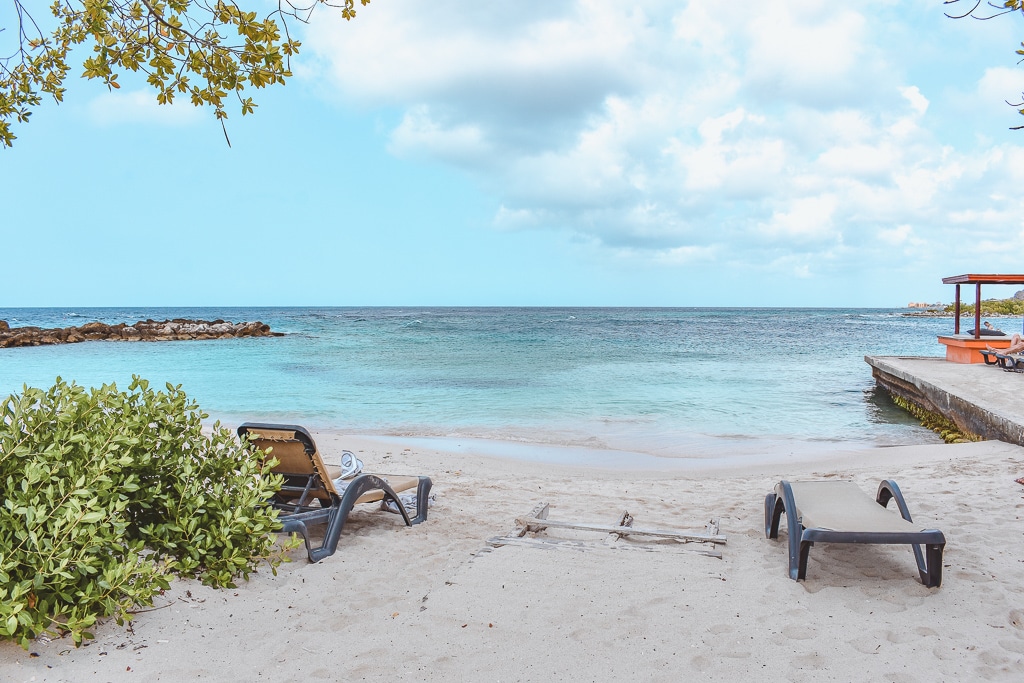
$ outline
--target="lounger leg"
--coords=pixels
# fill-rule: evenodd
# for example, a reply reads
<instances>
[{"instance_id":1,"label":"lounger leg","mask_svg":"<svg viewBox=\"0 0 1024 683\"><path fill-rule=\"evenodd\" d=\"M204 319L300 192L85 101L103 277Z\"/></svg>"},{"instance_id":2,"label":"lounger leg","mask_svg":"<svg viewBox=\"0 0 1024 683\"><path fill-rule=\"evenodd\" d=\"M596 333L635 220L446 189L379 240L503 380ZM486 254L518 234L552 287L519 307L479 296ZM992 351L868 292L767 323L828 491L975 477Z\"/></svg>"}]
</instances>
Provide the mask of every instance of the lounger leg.
<instances>
[{"instance_id":1,"label":"lounger leg","mask_svg":"<svg viewBox=\"0 0 1024 683\"><path fill-rule=\"evenodd\" d=\"M411 524L418 524L426 520L428 515L429 499L429 494L432 487L432 480L428 477L420 476L417 487L417 515L411 520Z\"/></svg>"},{"instance_id":2,"label":"lounger leg","mask_svg":"<svg viewBox=\"0 0 1024 683\"><path fill-rule=\"evenodd\" d=\"M787 524L789 559L789 573L791 578L795 580L803 579L805 575L807 555L811 543L803 541L803 527L798 516L796 505L790 482L783 480L776 486L775 491L776 498L771 523L777 536L781 514L785 512L787 516Z\"/></svg>"},{"instance_id":3,"label":"lounger leg","mask_svg":"<svg viewBox=\"0 0 1024 683\"><path fill-rule=\"evenodd\" d=\"M792 576L796 580L805 580L810 547L811 548L814 542L801 540L800 542L798 566L796 572L796 576ZM791 576L794 570L791 566Z\"/></svg>"},{"instance_id":4,"label":"lounger leg","mask_svg":"<svg viewBox=\"0 0 1024 683\"><path fill-rule=\"evenodd\" d=\"M326 526L324 539L321 547L310 551L309 558L311 562L317 562L335 553L339 542L342 529L347 519L348 514L351 509L351 504L348 509L337 508L329 518Z\"/></svg>"},{"instance_id":5,"label":"lounger leg","mask_svg":"<svg viewBox=\"0 0 1024 683\"><path fill-rule=\"evenodd\" d=\"M384 481L375 475L364 474L358 476L350 482L340 500L335 502L335 511L330 517L328 521L323 544L321 548L310 551L310 560L314 562L334 554L338 546L341 533L349 515L353 508L357 499L364 493L371 490L381 490L385 497L396 501L407 525L411 525L407 513L393 490Z\"/></svg>"},{"instance_id":6,"label":"lounger leg","mask_svg":"<svg viewBox=\"0 0 1024 683\"><path fill-rule=\"evenodd\" d=\"M809 548L804 549L800 543L800 534L796 532L787 512L787 521L790 522L788 538L789 570L790 577L795 580L804 578L807 552ZM786 512L783 500L775 493L770 493L766 495L764 506L764 520L766 537L770 539L777 539L782 512Z\"/></svg>"},{"instance_id":7,"label":"lounger leg","mask_svg":"<svg viewBox=\"0 0 1024 683\"><path fill-rule=\"evenodd\" d=\"M384 493L384 497L381 502L381 510L388 510L388 502L393 502L398 509L400 515L401 515L406 526L412 526L414 522L411 519L405 506L396 493L390 487L386 487L381 489Z\"/></svg>"},{"instance_id":8,"label":"lounger leg","mask_svg":"<svg viewBox=\"0 0 1024 683\"><path fill-rule=\"evenodd\" d=\"M778 537L778 525L781 513L776 514L775 511L777 497L775 493L770 493L766 495L764 506L764 525L766 538L775 539Z\"/></svg>"},{"instance_id":9,"label":"lounger leg","mask_svg":"<svg viewBox=\"0 0 1024 683\"><path fill-rule=\"evenodd\" d=\"M298 533L303 539L307 552L307 556L311 562L316 562L313 558L316 551L312 547L307 528L303 522L284 520L280 532L287 534Z\"/></svg>"},{"instance_id":10,"label":"lounger leg","mask_svg":"<svg viewBox=\"0 0 1024 683\"><path fill-rule=\"evenodd\" d=\"M942 578L942 558L944 545L940 544L926 544L927 564L927 571L922 573L922 582L927 587L940 587Z\"/></svg>"},{"instance_id":11,"label":"lounger leg","mask_svg":"<svg viewBox=\"0 0 1024 683\"><path fill-rule=\"evenodd\" d=\"M941 567L942 545L931 544L926 546L927 558L922 552L920 544L911 544L922 582L927 587L937 587L941 582ZM879 504L885 508L890 500L895 500L901 515L908 523L913 521L904 497L896 482L892 480L885 480L880 483L876 499Z\"/></svg>"}]
</instances>

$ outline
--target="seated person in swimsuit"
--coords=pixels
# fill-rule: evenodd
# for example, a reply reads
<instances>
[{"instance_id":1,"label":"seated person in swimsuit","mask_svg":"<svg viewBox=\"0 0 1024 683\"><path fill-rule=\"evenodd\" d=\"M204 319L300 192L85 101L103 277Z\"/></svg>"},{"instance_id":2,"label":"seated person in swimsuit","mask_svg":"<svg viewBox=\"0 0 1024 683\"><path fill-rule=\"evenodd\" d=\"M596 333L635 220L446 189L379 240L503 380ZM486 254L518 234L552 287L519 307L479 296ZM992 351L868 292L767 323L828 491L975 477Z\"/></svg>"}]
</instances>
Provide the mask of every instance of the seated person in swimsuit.
<instances>
[{"instance_id":1,"label":"seated person in swimsuit","mask_svg":"<svg viewBox=\"0 0 1024 683\"><path fill-rule=\"evenodd\" d=\"M997 353L1006 354L1014 354L1024 352L1024 339L1020 335L1015 333L1011 338L1011 343L1009 347L1001 349L996 349L989 345L986 345L987 350Z\"/></svg>"}]
</instances>

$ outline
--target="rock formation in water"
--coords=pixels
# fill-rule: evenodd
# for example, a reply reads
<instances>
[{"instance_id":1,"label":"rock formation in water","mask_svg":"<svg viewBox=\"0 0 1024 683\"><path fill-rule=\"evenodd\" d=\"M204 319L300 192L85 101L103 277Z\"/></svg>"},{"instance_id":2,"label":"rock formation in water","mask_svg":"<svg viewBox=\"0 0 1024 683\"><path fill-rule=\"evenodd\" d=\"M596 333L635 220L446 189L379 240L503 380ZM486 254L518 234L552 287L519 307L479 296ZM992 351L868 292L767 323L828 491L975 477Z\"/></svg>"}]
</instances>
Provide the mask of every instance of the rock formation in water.
<instances>
[{"instance_id":1,"label":"rock formation in water","mask_svg":"<svg viewBox=\"0 0 1024 683\"><path fill-rule=\"evenodd\" d=\"M150 319L130 325L123 323L112 325L99 322L92 322L76 327L45 329L37 327L10 328L7 322L0 320L0 348L71 343L86 341L147 341L200 340L251 337L283 336L282 333L272 332L269 326L259 321L232 323L221 320L209 321L180 319L157 321Z\"/></svg>"}]
</instances>

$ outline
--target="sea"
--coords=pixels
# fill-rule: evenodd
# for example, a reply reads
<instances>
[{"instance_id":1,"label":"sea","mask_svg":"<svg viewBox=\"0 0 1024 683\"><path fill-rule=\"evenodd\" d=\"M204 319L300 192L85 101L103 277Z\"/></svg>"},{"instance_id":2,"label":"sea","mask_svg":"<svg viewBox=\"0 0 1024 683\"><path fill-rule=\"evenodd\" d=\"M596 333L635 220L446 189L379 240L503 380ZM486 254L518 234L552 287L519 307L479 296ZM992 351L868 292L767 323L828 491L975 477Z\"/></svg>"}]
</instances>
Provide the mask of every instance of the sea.
<instances>
[{"instance_id":1,"label":"sea","mask_svg":"<svg viewBox=\"0 0 1024 683\"><path fill-rule=\"evenodd\" d=\"M92 342L0 350L0 396L21 392L25 386L49 387L57 376L90 388L113 382L125 389L135 374L158 386L179 384L210 418L232 426L247 421L301 424L309 428L463 449L473 447L502 456L554 461L638 463L661 459L757 457L939 442L938 437L896 406L874 384L865 355L941 356L937 335L952 332L953 319L911 316L907 309L706 308L475 308L411 307L127 308L6 308L0 314L11 326L67 327L96 320L111 323L178 318L265 322L284 337L162 342Z\"/></svg>"}]
</instances>

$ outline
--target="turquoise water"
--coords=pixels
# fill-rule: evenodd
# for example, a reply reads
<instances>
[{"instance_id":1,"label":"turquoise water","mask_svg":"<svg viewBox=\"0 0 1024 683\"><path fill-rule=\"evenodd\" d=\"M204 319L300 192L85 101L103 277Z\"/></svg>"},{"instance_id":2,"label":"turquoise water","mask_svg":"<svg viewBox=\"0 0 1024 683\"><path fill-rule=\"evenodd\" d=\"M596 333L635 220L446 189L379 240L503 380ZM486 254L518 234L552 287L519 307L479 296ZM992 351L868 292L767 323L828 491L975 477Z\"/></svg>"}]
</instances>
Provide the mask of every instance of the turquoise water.
<instances>
[{"instance_id":1,"label":"turquoise water","mask_svg":"<svg viewBox=\"0 0 1024 683\"><path fill-rule=\"evenodd\" d=\"M238 321L259 319L287 335L275 338L153 343L98 342L0 350L0 391L5 395L27 385L48 387L57 375L90 387L111 381L126 386L134 372L154 382L180 384L212 416L233 425L246 420L291 422L361 434L444 437L475 437L542 444L586 446L669 456L931 443L937 438L877 393L864 355L942 355L935 335L952 331L952 319L906 317L894 309L297 308L0 309L0 317L14 326L69 326L96 320L112 323L180 317Z\"/></svg>"}]
</instances>

